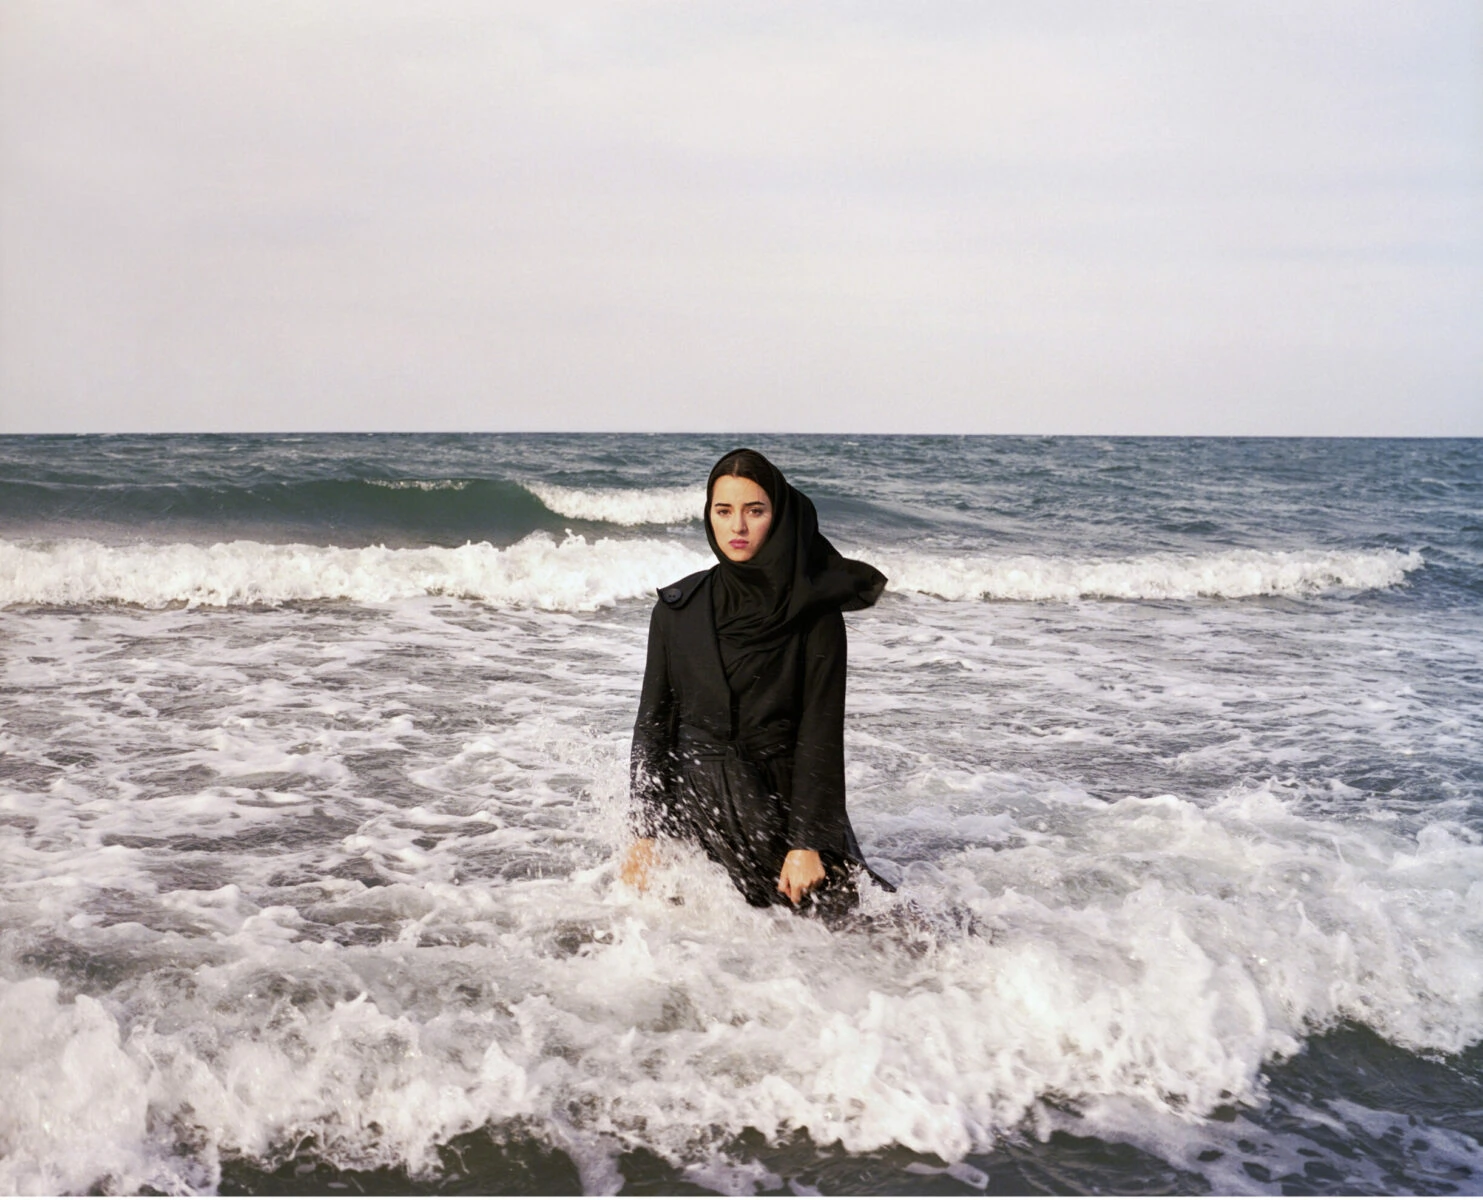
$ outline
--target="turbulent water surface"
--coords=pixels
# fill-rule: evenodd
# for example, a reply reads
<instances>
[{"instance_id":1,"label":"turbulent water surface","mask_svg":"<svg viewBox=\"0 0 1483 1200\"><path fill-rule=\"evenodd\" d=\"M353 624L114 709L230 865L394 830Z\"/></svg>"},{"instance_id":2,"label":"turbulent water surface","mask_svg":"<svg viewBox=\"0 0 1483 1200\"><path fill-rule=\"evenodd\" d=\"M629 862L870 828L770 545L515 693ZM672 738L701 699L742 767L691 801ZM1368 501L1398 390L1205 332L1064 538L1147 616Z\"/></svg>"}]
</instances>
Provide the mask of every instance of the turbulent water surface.
<instances>
[{"instance_id":1,"label":"turbulent water surface","mask_svg":"<svg viewBox=\"0 0 1483 1200\"><path fill-rule=\"evenodd\" d=\"M699 480L732 438L636 436L5 438L0 449L0 1192L378 1190L831 1192L1136 1191L1477 1193L1483 1178L1483 442L851 438L755 439L816 502L832 540L892 578L877 608L850 616L850 809L868 856L901 890L870 893L844 930L746 906L715 868L676 848L647 895L619 885L628 745L654 588L706 564Z\"/></svg>"}]
</instances>

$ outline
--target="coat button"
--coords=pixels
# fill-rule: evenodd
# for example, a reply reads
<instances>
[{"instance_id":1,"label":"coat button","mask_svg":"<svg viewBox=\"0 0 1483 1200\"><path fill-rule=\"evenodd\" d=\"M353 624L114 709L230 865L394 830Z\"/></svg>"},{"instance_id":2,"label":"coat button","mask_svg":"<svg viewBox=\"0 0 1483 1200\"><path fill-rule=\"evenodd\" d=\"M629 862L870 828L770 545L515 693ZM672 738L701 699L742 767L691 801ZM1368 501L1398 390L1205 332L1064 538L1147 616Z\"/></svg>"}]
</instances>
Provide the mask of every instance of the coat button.
<instances>
[{"instance_id":1,"label":"coat button","mask_svg":"<svg viewBox=\"0 0 1483 1200\"><path fill-rule=\"evenodd\" d=\"M677 587L671 587L665 589L662 593L662 598L667 602L673 603L679 599L682 591Z\"/></svg>"}]
</instances>

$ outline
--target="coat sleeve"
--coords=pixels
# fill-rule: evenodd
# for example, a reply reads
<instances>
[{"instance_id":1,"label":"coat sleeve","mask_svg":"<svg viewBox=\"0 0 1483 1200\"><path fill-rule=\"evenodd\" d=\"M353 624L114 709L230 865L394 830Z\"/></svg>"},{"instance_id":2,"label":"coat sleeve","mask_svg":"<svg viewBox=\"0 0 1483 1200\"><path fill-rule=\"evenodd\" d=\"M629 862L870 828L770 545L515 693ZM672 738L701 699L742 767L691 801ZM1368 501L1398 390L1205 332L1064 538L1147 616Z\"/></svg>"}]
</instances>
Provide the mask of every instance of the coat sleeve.
<instances>
[{"instance_id":1,"label":"coat sleeve","mask_svg":"<svg viewBox=\"0 0 1483 1200\"><path fill-rule=\"evenodd\" d=\"M662 605L656 605L651 619L645 672L633 735L630 766L630 788L634 833L641 838L653 838L663 830L674 799L677 758L676 749L676 704L668 667L668 649L663 624Z\"/></svg>"},{"instance_id":2,"label":"coat sleeve","mask_svg":"<svg viewBox=\"0 0 1483 1200\"><path fill-rule=\"evenodd\" d=\"M789 848L840 852L848 841L845 793L843 738L847 660L846 632L842 616L837 611L824 614L813 623L805 636L801 704L794 761L793 790L788 826Z\"/></svg>"}]
</instances>

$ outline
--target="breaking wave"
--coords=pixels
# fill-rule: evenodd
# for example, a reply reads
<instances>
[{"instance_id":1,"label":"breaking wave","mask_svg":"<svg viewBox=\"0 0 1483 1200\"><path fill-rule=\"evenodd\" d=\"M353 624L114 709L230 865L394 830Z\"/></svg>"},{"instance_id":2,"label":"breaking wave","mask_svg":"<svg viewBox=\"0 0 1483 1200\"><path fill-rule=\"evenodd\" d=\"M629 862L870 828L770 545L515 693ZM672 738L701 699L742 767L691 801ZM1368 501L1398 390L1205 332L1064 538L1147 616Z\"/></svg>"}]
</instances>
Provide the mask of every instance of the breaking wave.
<instances>
[{"instance_id":1,"label":"breaking wave","mask_svg":"<svg viewBox=\"0 0 1483 1200\"><path fill-rule=\"evenodd\" d=\"M552 512L572 519L602 522L623 526L684 524L700 518L705 506L705 490L686 487L642 489L599 488L589 489L574 489L547 484L530 482L523 485Z\"/></svg>"},{"instance_id":2,"label":"breaking wave","mask_svg":"<svg viewBox=\"0 0 1483 1200\"><path fill-rule=\"evenodd\" d=\"M1425 565L1420 553L1385 550L1370 552L1328 552L1232 550L1208 555L1159 554L1126 559L1104 560L1030 556L995 558L936 557L917 553L879 553L868 557L890 577L892 590L917 592L949 600L1047 600L1106 599L1137 600L1213 598L1235 599L1262 596L1309 597L1332 591L1366 591L1402 585L1407 574Z\"/></svg>"},{"instance_id":3,"label":"breaking wave","mask_svg":"<svg viewBox=\"0 0 1483 1200\"><path fill-rule=\"evenodd\" d=\"M85 539L28 542L0 541L0 604L129 604L150 607L271 605L297 601L338 599L379 604L421 595L455 596L495 605L584 612L650 594L658 586L710 565L710 557L680 542L654 539L554 538L542 531L502 549L483 542L450 548L326 547L236 541L204 546L182 543L111 546ZM1294 597L1395 587L1424 564L1420 553L1380 552L1284 552L1230 551L1204 556L1163 555L1102 561L1026 556L997 559L861 552L890 576L889 589L954 601L987 600L1039 601Z\"/></svg>"},{"instance_id":4,"label":"breaking wave","mask_svg":"<svg viewBox=\"0 0 1483 1200\"><path fill-rule=\"evenodd\" d=\"M431 480L379 480L371 479L363 481L368 485L395 491L411 490L422 491L461 491L466 489L472 481L447 479Z\"/></svg>"},{"instance_id":5,"label":"breaking wave","mask_svg":"<svg viewBox=\"0 0 1483 1200\"><path fill-rule=\"evenodd\" d=\"M704 566L704 559L678 544L648 540L617 541L572 535L559 542L542 532L503 549L482 542L454 548L323 547L238 541L207 546L180 544L115 547L75 538L36 548L0 540L0 604L131 604L145 607L270 605L299 601L340 599L363 603L382 603L424 595L446 595L506 606L567 611L588 611L650 592L657 586Z\"/></svg>"},{"instance_id":6,"label":"breaking wave","mask_svg":"<svg viewBox=\"0 0 1483 1200\"><path fill-rule=\"evenodd\" d=\"M704 507L704 490L690 487L580 489L539 482L463 477L407 477L403 478L319 479L288 481L258 480L244 483L57 484L0 480L0 511L16 520L36 523L89 522L151 528L192 521L241 535L281 541L283 533L320 528L364 544L386 537L451 546L466 540L510 541L536 531L559 532L561 518L625 527L687 525L699 519Z\"/></svg>"},{"instance_id":7,"label":"breaking wave","mask_svg":"<svg viewBox=\"0 0 1483 1200\"><path fill-rule=\"evenodd\" d=\"M212 1191L217 1155L274 1162L307 1137L345 1163L436 1171L436 1148L466 1130L523 1123L576 1158L588 1192L616 1191L614 1151L636 1142L678 1162L747 1127L777 1139L796 1129L857 1154L898 1145L954 1163L1023 1124L1150 1144L1227 1195L1251 1190L1240 1166L1250 1125L1200 1119L1223 1105L1261 1102L1264 1064L1296 1054L1307 1034L1352 1020L1417 1051L1453 1053L1479 1038L1478 907L1469 903L1483 850L1460 829L1433 824L1414 841L1300 818L1269 791L1235 792L1207 811L1171 795L1073 804L1061 832L1033 845L971 817L977 842L942 864L916 863L903 884L921 918L893 926L894 902L870 892L865 928L840 934L746 906L699 859L675 862L649 899L612 893L602 866L563 880L457 885L417 876L382 888L327 876L290 903L263 908L236 884L159 896L188 937L129 922L93 932L95 958L170 952L202 964L189 987L164 974L135 1018L43 977L0 982L0 1016L11 1035L0 1090L0 1191L83 1192L104 1178L113 1190ZM351 917L388 930L380 955L321 939L321 929ZM969 913L984 933L956 932L927 913ZM1478 1146L1456 1138L1455 1158L1475 1165ZM949 813L916 813L937 831ZM378 835L419 833L377 825Z\"/></svg>"},{"instance_id":8,"label":"breaking wave","mask_svg":"<svg viewBox=\"0 0 1483 1200\"><path fill-rule=\"evenodd\" d=\"M185 540L188 530L204 530L220 538L242 537L277 542L331 538L341 544L367 545L383 541L416 546L431 544L456 546L468 541L512 542L535 531L559 532L561 520L522 486L502 479L414 478L395 479L316 479L289 481L259 480L242 483L122 483L112 486L0 481L0 512L12 528L30 529L41 535L76 532L85 537L101 527L121 527L159 541Z\"/></svg>"}]
</instances>

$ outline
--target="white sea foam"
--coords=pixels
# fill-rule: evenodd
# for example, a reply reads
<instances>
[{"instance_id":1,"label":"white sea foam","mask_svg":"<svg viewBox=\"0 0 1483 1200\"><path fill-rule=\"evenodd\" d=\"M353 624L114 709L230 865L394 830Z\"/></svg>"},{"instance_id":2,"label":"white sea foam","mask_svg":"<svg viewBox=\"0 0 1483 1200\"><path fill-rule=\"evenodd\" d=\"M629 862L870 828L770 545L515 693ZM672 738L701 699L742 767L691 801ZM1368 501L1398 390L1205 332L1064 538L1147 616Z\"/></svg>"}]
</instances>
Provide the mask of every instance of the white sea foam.
<instances>
[{"instance_id":1,"label":"white sea foam","mask_svg":"<svg viewBox=\"0 0 1483 1200\"><path fill-rule=\"evenodd\" d=\"M372 609L191 612L136 608L0 612L4 777L0 790L0 1022L25 1011L0 1033L0 1191L211 1191L222 1156L275 1165L305 1137L338 1164L437 1170L436 1147L468 1129L514 1121L576 1157L589 1192L616 1188L616 1152L639 1144L730 1188L746 1184L715 1157L745 1127L865 1152L899 1144L954 1164L1011 1131L1068 1131L1147 1147L1229 1193L1252 1189L1241 1161L1278 1168L1316 1154L1356 1191L1385 1189L1322 1140L1205 1115L1244 1099L1259 1113L1269 1065L1314 1032L1351 1021L1416 1052L1452 1052L1483 1038L1483 845L1444 799L1417 812L1390 791L1328 808L1330 774L1359 787L1368 764L1428 754L1428 780L1446 776L1445 753L1466 754L1467 709L1405 694L1417 658L1454 677L1478 657L1466 617L1414 630L1396 612L1353 605L1278 614L1232 603L1135 612L1122 605L1084 605L1049 620L1035 607L887 603L853 626L849 760L852 812L868 854L903 886L896 899L868 896L874 927L833 933L780 912L755 912L697 855L676 852L648 897L629 895L612 878L626 787L626 740L644 657L644 612L635 604L591 616L416 601ZM1483 1167L1483 1153L1423 1123L1433 1175ZM1343 1133L1348 1118L1330 1106L1312 1120ZM1229 782L1298 776L1307 786Z\"/></svg>"},{"instance_id":2,"label":"white sea foam","mask_svg":"<svg viewBox=\"0 0 1483 1200\"><path fill-rule=\"evenodd\" d=\"M863 554L888 575L893 590L912 591L947 599L1044 600L1067 601L1083 598L1138 599L1244 598L1258 596L1305 597L1331 591L1358 591L1394 587L1425 563L1418 552L1292 551L1231 550L1202 555L1160 554L1121 559L1085 559L1036 556L968 557L887 551Z\"/></svg>"},{"instance_id":3,"label":"white sea foam","mask_svg":"<svg viewBox=\"0 0 1483 1200\"><path fill-rule=\"evenodd\" d=\"M642 538L588 540L573 534L560 541L536 533L503 550L486 543L412 549L322 547L237 541L206 546L182 544L111 546L80 538L38 544L0 540L0 605L127 603L148 607L257 605L319 599L379 603L421 595L457 596L496 605L579 612L650 594L657 587L710 564L711 559L683 542ZM1086 598L1159 599L1295 596L1394 587L1424 564L1419 552L1229 551L1199 556L1157 555L1116 561L1048 557L943 557L895 551L859 552L889 574L889 589L953 600L1069 601Z\"/></svg>"},{"instance_id":4,"label":"white sea foam","mask_svg":"<svg viewBox=\"0 0 1483 1200\"><path fill-rule=\"evenodd\" d=\"M1472 948L1483 920L1476 893L1483 848L1458 829L1435 825L1414 842L1301 819L1269 791L1238 792L1208 811L1171 796L1066 804L1058 833L975 849L909 870L903 893L929 920L888 933L899 900L867 899L883 930L834 933L781 912L749 910L713 867L678 853L646 898L624 893L605 868L496 886L410 879L381 888L325 877L293 904L259 907L237 886L161 896L182 923L198 912L203 936L193 941L131 923L70 928L99 963L119 957L193 964L188 988L162 982L127 1029L86 995L67 1001L45 980L0 985L0 1014L28 1014L7 1022L0 1189L84 1190L106 1176L117 1190L181 1185L165 1138L262 1160L308 1134L338 1162L435 1167L435 1147L479 1125L522 1121L575 1155L591 1186L610 1172L613 1149L637 1142L679 1161L694 1160L704 1130L808 1131L816 1143L862 1153L896 1145L956 1163L1023 1123L1186 1146L1196 1171L1203 1115L1220 1105L1261 1099L1263 1062L1295 1052L1305 1034L1351 1019L1413 1049L1455 1051L1482 1036L1483 971ZM313 933L322 922L372 921L400 932L373 947L337 946ZM387 852L429 826L417 819L364 832ZM964 936L930 915L969 913L983 932Z\"/></svg>"},{"instance_id":5,"label":"white sea foam","mask_svg":"<svg viewBox=\"0 0 1483 1200\"><path fill-rule=\"evenodd\" d=\"M117 1024L96 1000L80 995L72 1004L58 1004L56 983L35 977L15 984L0 980L0 1148L0 1192L10 1195L82 1192L109 1175L135 1178L157 1174L149 1160L146 1121L149 1077L121 1046Z\"/></svg>"},{"instance_id":6,"label":"white sea foam","mask_svg":"<svg viewBox=\"0 0 1483 1200\"><path fill-rule=\"evenodd\" d=\"M688 487L637 489L618 489L610 488L576 489L543 483L528 482L523 485L554 513L575 519L605 522L624 526L685 524L698 519L705 506L705 490Z\"/></svg>"},{"instance_id":7,"label":"white sea foam","mask_svg":"<svg viewBox=\"0 0 1483 1200\"><path fill-rule=\"evenodd\" d=\"M110 546L80 538L39 545L0 541L0 604L132 604L146 607L270 605L322 598L378 603L426 595L456 596L497 605L586 612L643 594L705 565L698 554L674 542L599 539L592 543L575 534L559 542L544 534L534 534L503 550L486 543L416 549L322 547L237 541L204 546L185 544Z\"/></svg>"}]
</instances>

